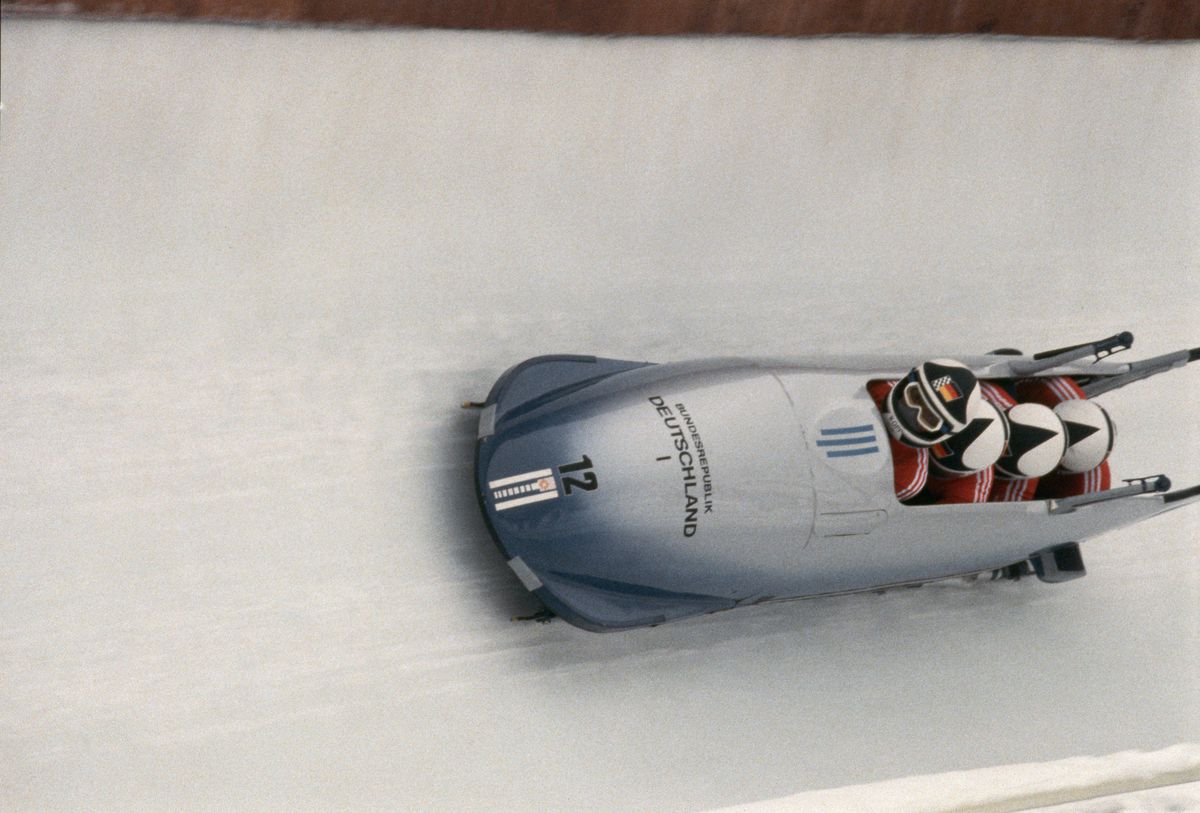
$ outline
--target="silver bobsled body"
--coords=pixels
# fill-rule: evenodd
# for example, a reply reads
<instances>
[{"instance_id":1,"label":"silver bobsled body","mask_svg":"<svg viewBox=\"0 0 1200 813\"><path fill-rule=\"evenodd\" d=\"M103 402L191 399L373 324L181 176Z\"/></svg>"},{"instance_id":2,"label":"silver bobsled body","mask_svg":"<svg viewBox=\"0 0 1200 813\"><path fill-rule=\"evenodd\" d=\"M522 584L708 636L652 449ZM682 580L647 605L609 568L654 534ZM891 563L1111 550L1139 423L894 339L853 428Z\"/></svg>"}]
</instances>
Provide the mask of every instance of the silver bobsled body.
<instances>
[{"instance_id":1,"label":"silver bobsled body","mask_svg":"<svg viewBox=\"0 0 1200 813\"><path fill-rule=\"evenodd\" d=\"M898 357L731 359L651 364L572 356L547 356L528 360L504 373L485 402L476 449L476 483L485 520L514 571L551 611L578 626L594 630L626 629L760 602L850 591L983 572L1011 565L1194 500L1194 494L1170 502L1158 493L1067 508L1050 501L908 506L896 500L888 435L866 385L871 380L897 380L921 359ZM1009 376L1012 356L961 357L982 379ZM1122 364L1086 364L1087 376L1120 372ZM1067 364L1046 374L1068 374L1076 370Z\"/></svg>"}]
</instances>

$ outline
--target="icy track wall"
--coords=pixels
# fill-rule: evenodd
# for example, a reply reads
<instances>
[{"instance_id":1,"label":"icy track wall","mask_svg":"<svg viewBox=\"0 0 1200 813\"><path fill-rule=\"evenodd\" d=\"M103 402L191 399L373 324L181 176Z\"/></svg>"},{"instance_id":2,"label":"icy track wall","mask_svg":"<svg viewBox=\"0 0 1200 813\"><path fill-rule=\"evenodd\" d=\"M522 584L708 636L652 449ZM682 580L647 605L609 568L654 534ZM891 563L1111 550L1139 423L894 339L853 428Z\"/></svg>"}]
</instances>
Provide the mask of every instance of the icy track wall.
<instances>
[{"instance_id":1,"label":"icy track wall","mask_svg":"<svg viewBox=\"0 0 1200 813\"><path fill-rule=\"evenodd\" d=\"M876 780L1200 742L1199 516L1186 510L1085 545L1089 576L1067 584L953 585L753 609L610 637L508 620L535 608L486 536L470 486L474 418L456 408L525 356L559 351L666 360L716 354L1041 349L1131 328L1144 355L1196 345L1200 283L1200 53L1196 46L960 40L615 40L439 32L358 32L4 20L0 37L0 456L0 809L459 809L697 810ZM1115 393L1108 402L1121 428L1116 471L1198 479L1200 379L1190 370Z\"/></svg>"}]
</instances>

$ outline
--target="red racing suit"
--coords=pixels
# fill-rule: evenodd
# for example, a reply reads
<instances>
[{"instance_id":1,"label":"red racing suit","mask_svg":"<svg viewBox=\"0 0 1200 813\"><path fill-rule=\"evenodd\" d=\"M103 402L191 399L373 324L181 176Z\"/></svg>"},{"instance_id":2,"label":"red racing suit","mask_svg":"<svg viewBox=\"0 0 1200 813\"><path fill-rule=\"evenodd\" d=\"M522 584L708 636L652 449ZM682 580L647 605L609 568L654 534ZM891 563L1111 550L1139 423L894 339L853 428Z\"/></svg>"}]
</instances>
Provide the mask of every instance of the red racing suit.
<instances>
[{"instance_id":1,"label":"red racing suit","mask_svg":"<svg viewBox=\"0 0 1200 813\"><path fill-rule=\"evenodd\" d=\"M909 500L915 497L927 486L929 468L929 453L927 449L909 447L888 434L894 469L894 485L897 498L901 501ZM887 396L898 381L873 380L868 383L867 390L881 413L886 411L885 403Z\"/></svg>"},{"instance_id":2,"label":"red racing suit","mask_svg":"<svg viewBox=\"0 0 1200 813\"><path fill-rule=\"evenodd\" d=\"M1077 474L1064 472L1055 472L1036 481L1036 499L1054 499L1107 490L1111 485L1111 473L1109 464L1106 460L1097 467L1087 472ZM1068 376L1054 377L1025 379L1017 383L1017 394L1021 401L1039 403L1052 408L1063 401L1087 398L1074 379ZM1032 495L1024 499L1033 499Z\"/></svg>"},{"instance_id":3,"label":"red racing suit","mask_svg":"<svg viewBox=\"0 0 1200 813\"><path fill-rule=\"evenodd\" d=\"M960 503L977 503L989 501L997 485L1002 482L995 475L994 468L990 466L972 475L957 477L940 476L935 465L927 487L939 504ZM1015 403L1004 390L990 382L981 380L979 384L984 398L1002 412L1006 410Z\"/></svg>"},{"instance_id":4,"label":"red racing suit","mask_svg":"<svg viewBox=\"0 0 1200 813\"><path fill-rule=\"evenodd\" d=\"M1001 502L1024 501L1033 499L1038 483L1038 478L1010 479L999 475L995 480L989 499L993 502ZM985 398L1004 413L1018 402L1002 388L990 382L982 382Z\"/></svg>"}]
</instances>

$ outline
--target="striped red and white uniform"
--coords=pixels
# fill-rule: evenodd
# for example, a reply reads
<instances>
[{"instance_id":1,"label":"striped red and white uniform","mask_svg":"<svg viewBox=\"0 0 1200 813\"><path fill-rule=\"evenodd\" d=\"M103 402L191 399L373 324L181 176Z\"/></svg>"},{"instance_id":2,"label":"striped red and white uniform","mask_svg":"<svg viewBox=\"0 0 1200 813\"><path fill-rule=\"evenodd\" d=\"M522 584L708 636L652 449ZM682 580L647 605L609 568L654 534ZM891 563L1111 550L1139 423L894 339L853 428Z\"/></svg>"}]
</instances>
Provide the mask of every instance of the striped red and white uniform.
<instances>
[{"instance_id":1,"label":"striped red and white uniform","mask_svg":"<svg viewBox=\"0 0 1200 813\"><path fill-rule=\"evenodd\" d=\"M1086 395L1074 380L1067 376L1055 376L1051 377L1025 379L1016 383L1017 394L1020 401L1038 403L1051 408L1067 400L1086 399Z\"/></svg>"},{"instance_id":2,"label":"striped red and white uniform","mask_svg":"<svg viewBox=\"0 0 1200 813\"><path fill-rule=\"evenodd\" d=\"M979 381L982 396L989 402L1003 413L1016 404L1016 401L1009 395L1007 391L990 381L984 380Z\"/></svg>"},{"instance_id":3,"label":"striped red and white uniform","mask_svg":"<svg viewBox=\"0 0 1200 813\"><path fill-rule=\"evenodd\" d=\"M1091 493L1106 490L1111 487L1111 473L1109 464L1107 459L1097 467L1087 472L1077 474L1057 472L1042 478L1037 484L1036 499L1052 499ZM1087 398L1085 394L1074 379L1068 376L1054 376L1050 377L1025 379L1017 383L1017 394L1022 401L1039 403L1052 408L1063 401Z\"/></svg>"},{"instance_id":4,"label":"striped red and white uniform","mask_svg":"<svg viewBox=\"0 0 1200 813\"><path fill-rule=\"evenodd\" d=\"M993 487L994 477L994 469L990 466L974 474L960 477L941 477L935 472L929 479L926 488L938 504L965 503L976 503L987 502Z\"/></svg>"},{"instance_id":5,"label":"striped red and white uniform","mask_svg":"<svg viewBox=\"0 0 1200 813\"><path fill-rule=\"evenodd\" d=\"M1037 499L1060 499L1066 497L1103 491L1111 488L1111 471L1107 460L1097 467L1089 471L1079 474L1062 472L1054 473L1041 479L1036 493Z\"/></svg>"},{"instance_id":6,"label":"striped red and white uniform","mask_svg":"<svg viewBox=\"0 0 1200 813\"><path fill-rule=\"evenodd\" d=\"M1034 499L1040 478L1012 479L997 477L989 499L993 502L1009 502L1026 501Z\"/></svg>"},{"instance_id":7,"label":"striped red and white uniform","mask_svg":"<svg viewBox=\"0 0 1200 813\"><path fill-rule=\"evenodd\" d=\"M939 476L935 465L928 488L937 498L938 503L973 503L988 502L996 481L994 469L990 466L974 474L955 478ZM1002 412L1014 404L1013 400L1004 390L988 381L979 381L981 393L986 400Z\"/></svg>"},{"instance_id":8,"label":"striped red and white uniform","mask_svg":"<svg viewBox=\"0 0 1200 813\"><path fill-rule=\"evenodd\" d=\"M989 467L973 474L959 477L941 476L935 463L926 488L938 504L963 503L979 503L989 501L997 480L993 467ZM1016 403L1001 387L987 381L981 380L979 384L983 398L1003 412Z\"/></svg>"},{"instance_id":9,"label":"striped red and white uniform","mask_svg":"<svg viewBox=\"0 0 1200 813\"><path fill-rule=\"evenodd\" d=\"M929 453L927 449L910 447L888 435L894 470L894 486L897 499L904 501L914 498L927 486L929 471ZM882 414L885 410L885 402L888 395L897 382L875 380L868 383L868 392Z\"/></svg>"},{"instance_id":10,"label":"striped red and white uniform","mask_svg":"<svg viewBox=\"0 0 1200 813\"><path fill-rule=\"evenodd\" d=\"M1037 478L1021 479L1010 479L996 475L988 500L994 502L1006 502L1030 500L1034 496L1038 482ZM991 382L980 381L981 389L985 398L1003 413L1018 403L1006 390Z\"/></svg>"}]
</instances>

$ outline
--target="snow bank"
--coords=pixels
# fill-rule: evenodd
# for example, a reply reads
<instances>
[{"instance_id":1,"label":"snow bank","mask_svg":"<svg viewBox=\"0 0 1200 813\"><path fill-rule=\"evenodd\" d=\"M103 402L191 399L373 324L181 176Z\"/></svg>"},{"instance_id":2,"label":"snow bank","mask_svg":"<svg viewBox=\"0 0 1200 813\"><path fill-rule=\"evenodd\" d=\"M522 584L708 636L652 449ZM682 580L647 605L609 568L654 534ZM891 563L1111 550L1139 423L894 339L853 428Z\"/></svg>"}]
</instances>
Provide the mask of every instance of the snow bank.
<instances>
[{"instance_id":1,"label":"snow bank","mask_svg":"<svg viewBox=\"0 0 1200 813\"><path fill-rule=\"evenodd\" d=\"M1128 751L1100 757L1078 757L1047 762L1019 764L904 778L869 784L802 793L787 797L721 809L723 813L844 813L999 813L1031 809L1179 784L1200 782L1200 744L1182 744L1151 752ZM1200 785L1190 785L1162 798L1169 799L1173 811L1200 809ZM1118 811L1126 808L1108 806L1105 810Z\"/></svg>"},{"instance_id":2,"label":"snow bank","mask_svg":"<svg viewBox=\"0 0 1200 813\"><path fill-rule=\"evenodd\" d=\"M1200 809L1200 783L1193 782L1095 798L1037 809L1037 813L1192 813Z\"/></svg>"}]
</instances>

